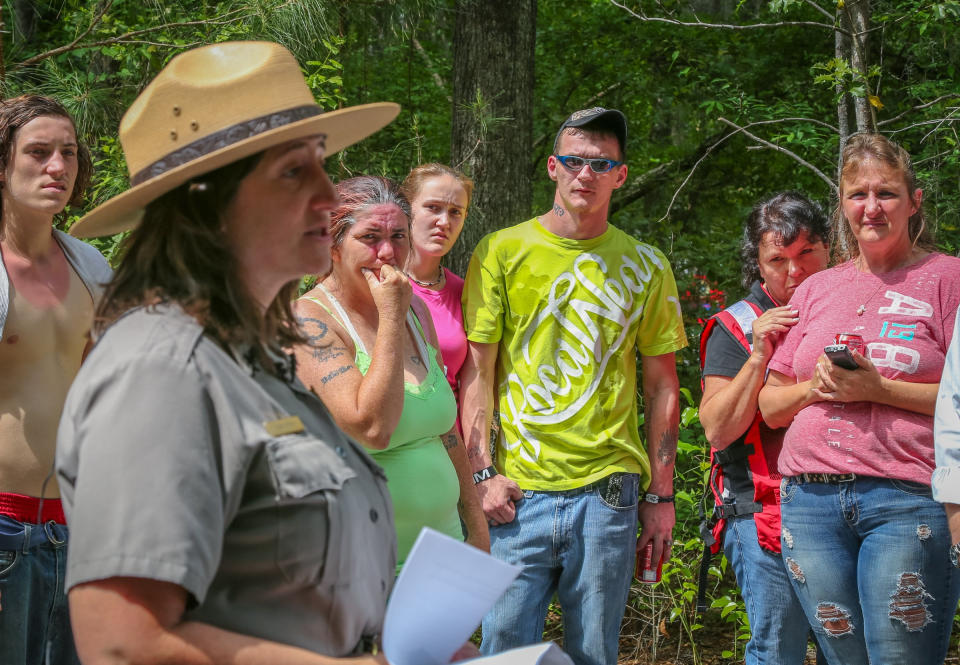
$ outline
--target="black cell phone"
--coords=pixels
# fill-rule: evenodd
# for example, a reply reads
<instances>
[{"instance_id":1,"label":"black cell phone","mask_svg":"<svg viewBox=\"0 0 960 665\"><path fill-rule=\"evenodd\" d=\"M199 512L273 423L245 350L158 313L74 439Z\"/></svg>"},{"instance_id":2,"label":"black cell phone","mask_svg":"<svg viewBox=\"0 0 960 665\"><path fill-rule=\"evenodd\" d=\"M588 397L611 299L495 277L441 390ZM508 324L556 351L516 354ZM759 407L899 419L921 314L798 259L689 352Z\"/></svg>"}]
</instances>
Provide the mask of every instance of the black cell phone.
<instances>
[{"instance_id":1,"label":"black cell phone","mask_svg":"<svg viewBox=\"0 0 960 665\"><path fill-rule=\"evenodd\" d=\"M850 350L844 343L837 345L831 345L824 347L824 352L833 364L845 369L852 370L858 369L859 366L854 359Z\"/></svg>"}]
</instances>

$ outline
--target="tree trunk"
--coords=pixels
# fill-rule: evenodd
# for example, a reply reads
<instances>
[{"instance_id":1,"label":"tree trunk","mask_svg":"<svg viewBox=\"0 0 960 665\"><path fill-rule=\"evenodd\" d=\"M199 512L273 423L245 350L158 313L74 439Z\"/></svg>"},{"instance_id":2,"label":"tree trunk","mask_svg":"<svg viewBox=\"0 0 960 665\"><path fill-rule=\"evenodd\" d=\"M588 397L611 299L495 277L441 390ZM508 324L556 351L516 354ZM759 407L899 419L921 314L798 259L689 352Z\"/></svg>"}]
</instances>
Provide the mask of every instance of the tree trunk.
<instances>
[{"instance_id":1,"label":"tree trunk","mask_svg":"<svg viewBox=\"0 0 960 665\"><path fill-rule=\"evenodd\" d=\"M446 265L455 272L463 275L476 243L488 232L521 222L531 214L532 194L529 165L533 139L534 52L536 19L536 0L457 0L453 50L454 68L451 154L452 163L473 178L476 184L466 225L459 241L447 258Z\"/></svg>"},{"instance_id":2,"label":"tree trunk","mask_svg":"<svg viewBox=\"0 0 960 665\"><path fill-rule=\"evenodd\" d=\"M850 12L850 28L853 35L851 54L851 67L861 75L865 90L864 95L854 95L854 108L858 132L876 132L876 124L869 98L869 93L867 76L869 68L868 33L871 9L869 0L855 0L845 4Z\"/></svg>"},{"instance_id":3,"label":"tree trunk","mask_svg":"<svg viewBox=\"0 0 960 665\"><path fill-rule=\"evenodd\" d=\"M839 183L843 148L850 135L849 122L849 102L850 96L842 83L837 83L835 90L837 95L837 111L839 135L839 144L836 179ZM837 8L835 39L835 58L840 61L850 61L851 39L848 34L844 34L841 30L850 30L850 23L847 19L847 13L843 8Z\"/></svg>"}]
</instances>

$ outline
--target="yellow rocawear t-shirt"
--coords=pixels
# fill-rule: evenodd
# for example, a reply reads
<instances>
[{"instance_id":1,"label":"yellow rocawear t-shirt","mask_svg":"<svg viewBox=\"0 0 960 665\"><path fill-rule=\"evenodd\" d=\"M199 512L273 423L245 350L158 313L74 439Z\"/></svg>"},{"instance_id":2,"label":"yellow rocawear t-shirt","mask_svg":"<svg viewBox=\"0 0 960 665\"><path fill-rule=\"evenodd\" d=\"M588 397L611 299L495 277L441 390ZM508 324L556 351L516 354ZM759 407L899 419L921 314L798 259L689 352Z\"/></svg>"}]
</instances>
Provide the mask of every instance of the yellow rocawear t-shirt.
<instances>
[{"instance_id":1,"label":"yellow rocawear t-shirt","mask_svg":"<svg viewBox=\"0 0 960 665\"><path fill-rule=\"evenodd\" d=\"M498 469L525 489L558 491L580 487L618 471L637 473L649 478L649 463L638 432L636 351L649 357L673 352L687 345L673 273L663 253L612 226L595 239L576 240L555 236L534 219L488 235L479 243L471 259L463 293L464 315L468 339L480 343L498 343L497 378L501 430L497 453Z\"/></svg>"}]
</instances>

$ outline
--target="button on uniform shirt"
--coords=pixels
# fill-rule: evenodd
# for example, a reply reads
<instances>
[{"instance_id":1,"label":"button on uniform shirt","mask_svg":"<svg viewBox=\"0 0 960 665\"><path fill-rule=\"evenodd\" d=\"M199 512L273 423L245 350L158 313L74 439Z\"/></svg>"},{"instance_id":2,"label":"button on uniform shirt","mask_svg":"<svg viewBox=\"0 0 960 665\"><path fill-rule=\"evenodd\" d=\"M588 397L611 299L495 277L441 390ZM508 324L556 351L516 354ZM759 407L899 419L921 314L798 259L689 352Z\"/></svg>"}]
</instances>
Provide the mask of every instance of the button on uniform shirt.
<instances>
[{"instance_id":1,"label":"button on uniform shirt","mask_svg":"<svg viewBox=\"0 0 960 665\"><path fill-rule=\"evenodd\" d=\"M364 638L379 635L397 558L391 505L383 472L370 457L338 428L320 400L295 379L289 366L276 377L238 353L230 354L205 334L196 321L174 304L132 310L107 330L81 369L69 393L59 431L57 470L71 531L66 586L124 575L176 583L190 594L185 620L197 620L236 632L336 656L352 654Z\"/></svg>"}]
</instances>

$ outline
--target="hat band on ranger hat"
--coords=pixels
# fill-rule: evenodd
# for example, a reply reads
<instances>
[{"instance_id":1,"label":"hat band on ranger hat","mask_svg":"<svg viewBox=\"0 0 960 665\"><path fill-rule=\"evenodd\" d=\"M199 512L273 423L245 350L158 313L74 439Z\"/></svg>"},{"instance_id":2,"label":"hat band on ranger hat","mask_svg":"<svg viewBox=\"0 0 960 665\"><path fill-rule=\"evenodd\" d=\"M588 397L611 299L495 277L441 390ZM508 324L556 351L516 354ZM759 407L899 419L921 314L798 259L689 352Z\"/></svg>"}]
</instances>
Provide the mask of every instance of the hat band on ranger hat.
<instances>
[{"instance_id":1,"label":"hat band on ranger hat","mask_svg":"<svg viewBox=\"0 0 960 665\"><path fill-rule=\"evenodd\" d=\"M325 159L379 130L395 118L400 107L392 103L374 103L325 111L317 102L296 59L285 47L274 42L221 42L188 50L173 57L130 105L119 124L119 137L130 176L131 187L98 205L70 227L70 233L78 238L111 235L131 229L143 222L145 211L153 202L194 179L238 161L286 143L312 137L323 137Z\"/></svg>"},{"instance_id":2,"label":"hat band on ranger hat","mask_svg":"<svg viewBox=\"0 0 960 665\"><path fill-rule=\"evenodd\" d=\"M245 121L225 128L195 141L166 155L130 177L131 186L135 186L177 167L248 138L310 117L321 115L322 111L317 105L307 105L272 113Z\"/></svg>"}]
</instances>

